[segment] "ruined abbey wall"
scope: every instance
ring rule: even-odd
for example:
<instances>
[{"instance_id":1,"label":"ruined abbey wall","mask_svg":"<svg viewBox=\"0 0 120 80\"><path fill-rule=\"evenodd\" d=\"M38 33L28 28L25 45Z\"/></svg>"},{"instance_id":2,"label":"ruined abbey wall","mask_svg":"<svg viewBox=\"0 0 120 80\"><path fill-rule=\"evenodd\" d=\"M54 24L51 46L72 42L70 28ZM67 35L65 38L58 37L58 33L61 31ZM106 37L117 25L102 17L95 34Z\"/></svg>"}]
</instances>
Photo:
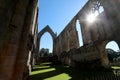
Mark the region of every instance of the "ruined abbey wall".
<instances>
[{"instance_id":1,"label":"ruined abbey wall","mask_svg":"<svg viewBox=\"0 0 120 80\"><path fill-rule=\"evenodd\" d=\"M105 0L107 1L100 0L100 1L89 0L85 5L76 15L65 28L57 38L56 41L56 52L58 56L62 62L68 64L72 66L78 64L82 62L83 64L80 65L87 64L90 60L90 63L92 63L95 61L96 61L94 65L98 65L96 63L100 64L99 65L99 66L103 66L107 68L109 67L109 63L105 49L105 47L108 42L113 40L117 42L120 47L120 39L118 35L120 35L120 30L119 25L120 27L119 20L120 22L119 5L120 1L115 2L115 1L112 0L110 1ZM96 17L95 21L93 23L89 23L87 20L87 17L93 9L97 6L99 6L99 4L104 8L103 12L99 13ZM82 33L83 39L83 46L79 48L77 47L80 47L75 44L77 43L78 45L78 35L75 35L77 31L76 32L75 23L76 19L77 21L78 19L81 26ZM70 33L68 35L67 32L69 32L69 29L72 29ZM72 45L73 41L72 43L73 40L75 45ZM75 25L71 26L71 23ZM107 2L108 2L110 3L108 4ZM100 9L98 7L96 8ZM93 64L91 64L92 67ZM68 37L70 36L71 38ZM112 8L111 6L112 4ZM113 13L114 12L116 13ZM74 40L75 39L77 40ZM74 49L75 48L77 49Z\"/></svg>"},{"instance_id":2,"label":"ruined abbey wall","mask_svg":"<svg viewBox=\"0 0 120 80\"><path fill-rule=\"evenodd\" d=\"M0 29L1 27L0 32L0 80L25 80L26 76L28 77L29 74L28 73L27 63L29 51L31 50L33 42L33 37L31 36L35 35L30 33L34 33L33 28L34 30L37 22L37 7L38 0L0 0Z\"/></svg>"},{"instance_id":3,"label":"ruined abbey wall","mask_svg":"<svg viewBox=\"0 0 120 80\"><path fill-rule=\"evenodd\" d=\"M70 49L77 48L79 47L78 34L76 28L76 18L73 18L71 21L60 34L56 39L55 42L55 50L57 55L59 56L61 52L62 53L64 51L69 51Z\"/></svg>"},{"instance_id":4,"label":"ruined abbey wall","mask_svg":"<svg viewBox=\"0 0 120 80\"><path fill-rule=\"evenodd\" d=\"M109 1L105 1L99 0L101 1L97 1L101 4L102 9L103 7L103 12L99 13L96 18L94 22L93 23L89 23L86 19L88 14L89 16L91 10L92 11L93 9L93 5L95 1L88 1L84 7L76 14L78 15L76 15L80 22L81 28L82 26L83 39L83 43L86 44L92 43L96 41L100 41L109 40L109 41L114 40L119 43L119 38L117 37L118 33L120 34L119 32L120 28L117 26L120 26L119 23L120 19L119 18L120 16L119 11L120 11L118 6L119 6L120 1L115 1L111 0Z\"/></svg>"}]
</instances>

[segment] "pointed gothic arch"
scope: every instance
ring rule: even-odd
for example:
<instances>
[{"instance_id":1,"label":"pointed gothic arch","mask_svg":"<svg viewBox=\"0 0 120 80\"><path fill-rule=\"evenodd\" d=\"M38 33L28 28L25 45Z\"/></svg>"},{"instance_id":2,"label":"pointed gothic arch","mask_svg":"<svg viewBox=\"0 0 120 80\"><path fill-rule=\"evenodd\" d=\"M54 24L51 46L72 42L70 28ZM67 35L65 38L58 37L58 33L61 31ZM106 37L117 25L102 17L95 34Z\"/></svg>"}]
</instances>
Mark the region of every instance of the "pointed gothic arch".
<instances>
[{"instance_id":1,"label":"pointed gothic arch","mask_svg":"<svg viewBox=\"0 0 120 80\"><path fill-rule=\"evenodd\" d=\"M53 42L53 54L55 52L54 49L55 45L54 41L55 42L56 35L49 26L48 24L46 27L41 30L38 34L38 43L39 47L38 50L40 47L40 42L42 35L45 35L43 34L47 32L51 35Z\"/></svg>"},{"instance_id":2,"label":"pointed gothic arch","mask_svg":"<svg viewBox=\"0 0 120 80\"><path fill-rule=\"evenodd\" d=\"M46 27L41 30L38 34L38 38L41 39L41 36L46 32L47 32L51 35L53 40L57 37L56 36L55 34L49 26L47 25Z\"/></svg>"}]
</instances>

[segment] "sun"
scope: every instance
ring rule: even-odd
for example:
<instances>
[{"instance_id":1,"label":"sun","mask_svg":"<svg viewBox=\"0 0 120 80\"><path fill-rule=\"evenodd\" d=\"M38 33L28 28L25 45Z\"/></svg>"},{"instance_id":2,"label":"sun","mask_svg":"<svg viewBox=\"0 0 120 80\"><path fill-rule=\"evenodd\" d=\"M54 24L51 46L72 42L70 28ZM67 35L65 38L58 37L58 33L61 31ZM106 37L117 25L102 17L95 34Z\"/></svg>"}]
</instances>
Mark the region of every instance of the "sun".
<instances>
[{"instance_id":1,"label":"sun","mask_svg":"<svg viewBox=\"0 0 120 80\"><path fill-rule=\"evenodd\" d=\"M87 16L87 20L89 23L93 23L95 21L95 17L94 14L90 14Z\"/></svg>"}]
</instances>

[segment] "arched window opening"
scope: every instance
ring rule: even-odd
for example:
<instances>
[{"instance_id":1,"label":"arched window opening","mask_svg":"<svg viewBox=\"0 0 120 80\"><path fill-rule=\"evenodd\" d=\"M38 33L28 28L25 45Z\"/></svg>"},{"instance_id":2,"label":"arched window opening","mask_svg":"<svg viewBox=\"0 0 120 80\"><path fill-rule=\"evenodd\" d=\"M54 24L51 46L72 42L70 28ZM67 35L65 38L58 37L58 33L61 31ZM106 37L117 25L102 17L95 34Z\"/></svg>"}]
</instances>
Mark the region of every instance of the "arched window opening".
<instances>
[{"instance_id":1,"label":"arched window opening","mask_svg":"<svg viewBox=\"0 0 120 80\"><path fill-rule=\"evenodd\" d=\"M99 20L98 17L101 13L102 15L102 13L104 10L103 6L100 5L100 3L95 3L94 2L93 7L88 14L87 13L86 19L89 23L93 23L94 21Z\"/></svg>"},{"instance_id":2,"label":"arched window opening","mask_svg":"<svg viewBox=\"0 0 120 80\"><path fill-rule=\"evenodd\" d=\"M51 36L47 31L45 34L44 32L44 36L43 34L40 41L40 43L39 56L42 57L48 57L54 55L52 54L53 52L53 41Z\"/></svg>"},{"instance_id":3,"label":"arched window opening","mask_svg":"<svg viewBox=\"0 0 120 80\"><path fill-rule=\"evenodd\" d=\"M99 9L99 13L102 13L104 10L103 6L100 6Z\"/></svg>"},{"instance_id":4,"label":"arched window opening","mask_svg":"<svg viewBox=\"0 0 120 80\"><path fill-rule=\"evenodd\" d=\"M83 46L83 40L81 27L79 23L79 20L77 20L76 23L76 27L78 34L79 46L79 47Z\"/></svg>"},{"instance_id":5,"label":"arched window opening","mask_svg":"<svg viewBox=\"0 0 120 80\"><path fill-rule=\"evenodd\" d=\"M115 41L111 41L106 45L106 49L111 49L117 52L119 51L119 47L117 43Z\"/></svg>"},{"instance_id":6,"label":"arched window opening","mask_svg":"<svg viewBox=\"0 0 120 80\"><path fill-rule=\"evenodd\" d=\"M104 9L100 2L99 1L95 1L94 0L93 5L92 11L95 17L97 16L104 11Z\"/></svg>"},{"instance_id":7,"label":"arched window opening","mask_svg":"<svg viewBox=\"0 0 120 80\"><path fill-rule=\"evenodd\" d=\"M118 45L115 41L109 41L111 42L107 43L106 48L106 52L108 56L109 61L111 65L118 66L120 59L120 51Z\"/></svg>"}]
</instances>

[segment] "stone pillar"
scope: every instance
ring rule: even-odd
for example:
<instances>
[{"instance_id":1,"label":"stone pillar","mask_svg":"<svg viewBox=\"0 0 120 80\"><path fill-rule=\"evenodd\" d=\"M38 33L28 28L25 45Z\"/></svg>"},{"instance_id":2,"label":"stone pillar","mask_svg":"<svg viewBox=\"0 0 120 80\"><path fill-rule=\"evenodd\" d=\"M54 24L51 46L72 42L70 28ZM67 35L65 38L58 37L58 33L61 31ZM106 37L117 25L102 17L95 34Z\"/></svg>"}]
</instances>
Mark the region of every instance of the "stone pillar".
<instances>
[{"instance_id":1,"label":"stone pillar","mask_svg":"<svg viewBox=\"0 0 120 80\"><path fill-rule=\"evenodd\" d=\"M26 9L28 2L28 0L23 0L25 1L19 0L1 0L0 3L0 19L1 17L0 23L1 27L0 32L2 35L0 37L1 39L0 44L1 42L0 46L0 50L1 48L0 53L1 53L0 56L0 80L11 80L13 72L14 72L14 67L17 53L20 40L22 28L23 26L26 13Z\"/></svg>"},{"instance_id":2,"label":"stone pillar","mask_svg":"<svg viewBox=\"0 0 120 80\"><path fill-rule=\"evenodd\" d=\"M28 71L26 67L27 67L27 62L29 50L31 50L33 42L28 43L29 39L30 41L31 39L29 36L29 35L32 36L30 32L30 28L35 27L35 24L33 27L34 22L33 24L34 20L34 16L36 12L35 13L37 6L37 2L38 4L37 0L29 0L29 3L27 7L27 11L26 9L27 13L26 14L24 23L21 36L19 45L17 55L16 62L14 67L14 71L12 80L26 80L22 77L26 75L22 73L24 73L24 70Z\"/></svg>"},{"instance_id":3,"label":"stone pillar","mask_svg":"<svg viewBox=\"0 0 120 80\"><path fill-rule=\"evenodd\" d=\"M29 52L28 58L27 62L27 65L29 69L29 73L31 73L31 59L32 55L30 50Z\"/></svg>"},{"instance_id":4,"label":"stone pillar","mask_svg":"<svg viewBox=\"0 0 120 80\"><path fill-rule=\"evenodd\" d=\"M38 42L37 45L38 43L37 48L38 48L37 51L37 55L36 53L37 58L36 56L37 60L40 56L39 55L40 44L40 40L41 38L42 37L38 38Z\"/></svg>"},{"instance_id":5,"label":"stone pillar","mask_svg":"<svg viewBox=\"0 0 120 80\"><path fill-rule=\"evenodd\" d=\"M110 68L108 57L106 53L105 48L106 42L102 42L102 43L98 45L99 52L100 56L101 64L104 68Z\"/></svg>"}]
</instances>

